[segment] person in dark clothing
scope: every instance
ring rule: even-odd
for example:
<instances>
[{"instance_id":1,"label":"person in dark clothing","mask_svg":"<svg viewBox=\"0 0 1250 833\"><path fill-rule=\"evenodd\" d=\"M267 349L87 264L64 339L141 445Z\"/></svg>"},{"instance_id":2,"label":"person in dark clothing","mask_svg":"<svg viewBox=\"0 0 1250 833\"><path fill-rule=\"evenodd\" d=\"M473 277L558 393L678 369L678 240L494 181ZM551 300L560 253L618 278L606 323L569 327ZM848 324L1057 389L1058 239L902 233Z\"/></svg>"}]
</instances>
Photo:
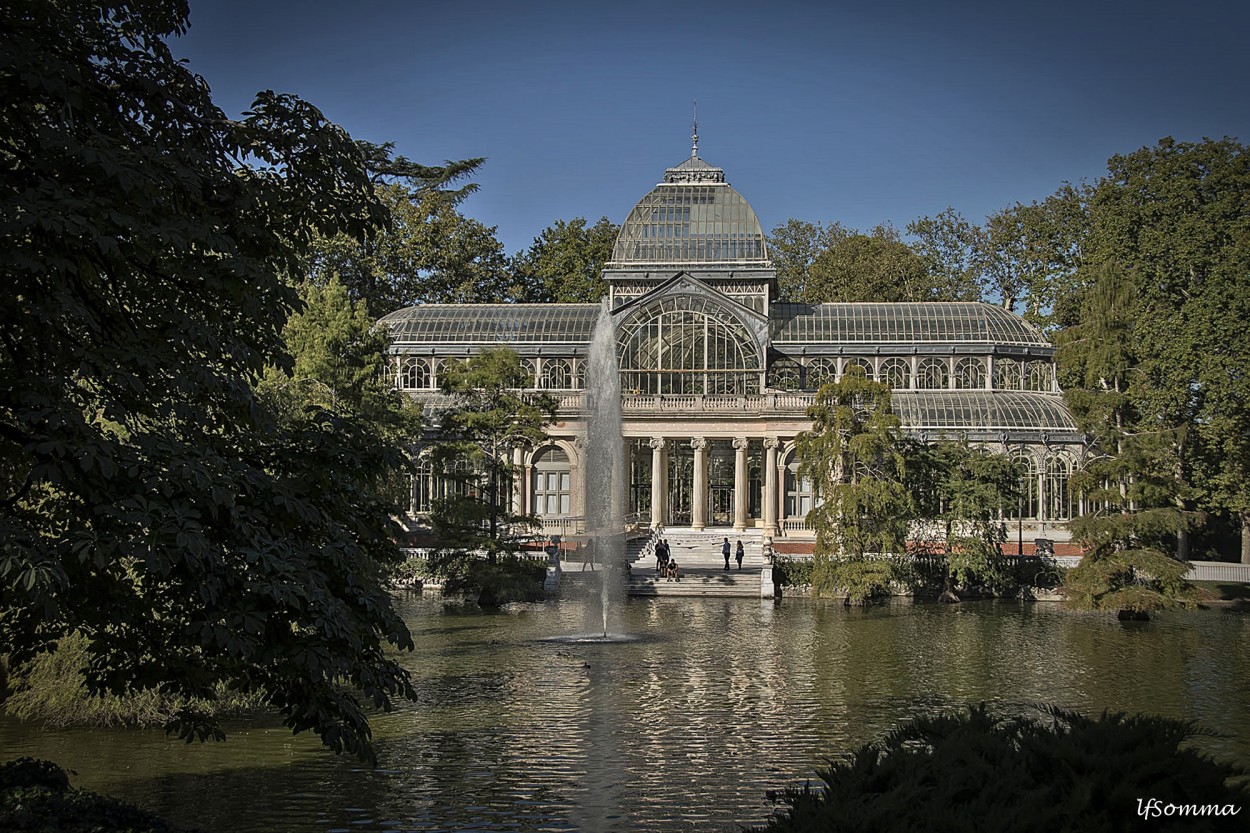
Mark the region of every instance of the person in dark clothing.
<instances>
[{"instance_id":1,"label":"person in dark clothing","mask_svg":"<svg viewBox=\"0 0 1250 833\"><path fill-rule=\"evenodd\" d=\"M736 544L735 557L738 569L741 570L744 557L744 546L742 540L738 539Z\"/></svg>"},{"instance_id":2,"label":"person in dark clothing","mask_svg":"<svg viewBox=\"0 0 1250 833\"><path fill-rule=\"evenodd\" d=\"M724 560L724 570L730 570L731 545L727 537L725 537L721 549Z\"/></svg>"}]
</instances>

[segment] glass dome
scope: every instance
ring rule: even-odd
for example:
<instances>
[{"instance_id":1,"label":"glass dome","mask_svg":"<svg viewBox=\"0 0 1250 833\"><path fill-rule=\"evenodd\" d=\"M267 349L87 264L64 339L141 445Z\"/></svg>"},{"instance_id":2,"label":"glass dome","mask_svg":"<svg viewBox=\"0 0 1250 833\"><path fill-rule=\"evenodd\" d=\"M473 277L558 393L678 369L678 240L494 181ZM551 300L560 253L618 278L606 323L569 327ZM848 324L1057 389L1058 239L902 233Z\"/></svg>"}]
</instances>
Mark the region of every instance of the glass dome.
<instances>
[{"instance_id":1,"label":"glass dome","mask_svg":"<svg viewBox=\"0 0 1250 833\"><path fill-rule=\"evenodd\" d=\"M665 178L633 208L623 224L613 250L611 266L693 264L717 264L756 265L766 264L768 259L765 237L756 215L744 198L724 181L724 172L693 155L689 160L666 171Z\"/></svg>"}]
</instances>

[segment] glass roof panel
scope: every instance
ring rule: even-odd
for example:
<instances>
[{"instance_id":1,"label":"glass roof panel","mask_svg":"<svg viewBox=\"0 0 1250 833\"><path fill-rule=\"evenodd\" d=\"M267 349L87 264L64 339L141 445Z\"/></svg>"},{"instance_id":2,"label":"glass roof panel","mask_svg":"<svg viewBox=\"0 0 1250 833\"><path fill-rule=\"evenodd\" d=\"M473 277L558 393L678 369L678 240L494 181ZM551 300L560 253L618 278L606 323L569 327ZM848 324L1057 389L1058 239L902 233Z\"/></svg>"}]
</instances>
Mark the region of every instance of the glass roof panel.
<instances>
[{"instance_id":1,"label":"glass roof panel","mask_svg":"<svg viewBox=\"0 0 1250 833\"><path fill-rule=\"evenodd\" d=\"M895 342L914 343L948 343L965 342L1010 345L1051 346L1044 335L1020 317L994 305L974 302L926 302L922 303L835 303L814 305L787 303L776 303L770 312L770 333L775 344L809 344L818 343L851 344L857 343L880 344Z\"/></svg>"},{"instance_id":2,"label":"glass roof panel","mask_svg":"<svg viewBox=\"0 0 1250 833\"><path fill-rule=\"evenodd\" d=\"M1077 434L1078 430L1070 413L1059 395L1022 391L995 392L975 390L945 391L893 392L891 401L895 412L909 431L953 432L974 431L979 433L1031 431L1060 434Z\"/></svg>"},{"instance_id":3,"label":"glass roof panel","mask_svg":"<svg viewBox=\"0 0 1250 833\"><path fill-rule=\"evenodd\" d=\"M389 328L395 343L588 343L600 309L600 304L431 304L406 308L392 313L380 319L379 323Z\"/></svg>"}]
</instances>

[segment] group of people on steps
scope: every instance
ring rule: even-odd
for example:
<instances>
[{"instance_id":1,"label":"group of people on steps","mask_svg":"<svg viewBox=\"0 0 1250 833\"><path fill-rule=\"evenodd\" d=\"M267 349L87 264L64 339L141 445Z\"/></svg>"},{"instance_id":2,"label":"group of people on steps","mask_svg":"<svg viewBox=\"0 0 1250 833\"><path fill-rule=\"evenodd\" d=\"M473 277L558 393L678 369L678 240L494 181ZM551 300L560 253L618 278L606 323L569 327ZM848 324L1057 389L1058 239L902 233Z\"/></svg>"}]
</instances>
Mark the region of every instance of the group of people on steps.
<instances>
[{"instance_id":1,"label":"group of people on steps","mask_svg":"<svg viewBox=\"0 0 1250 833\"><path fill-rule=\"evenodd\" d=\"M670 581L680 581L680 574L678 565L672 554L670 546L666 539L660 538L655 542L654 549L657 561L656 574ZM730 562L731 556L736 560L737 568L741 570L745 554L745 550L742 540L738 539L735 546L731 546L729 539L725 537L720 549L724 559L724 570L731 570Z\"/></svg>"}]
</instances>

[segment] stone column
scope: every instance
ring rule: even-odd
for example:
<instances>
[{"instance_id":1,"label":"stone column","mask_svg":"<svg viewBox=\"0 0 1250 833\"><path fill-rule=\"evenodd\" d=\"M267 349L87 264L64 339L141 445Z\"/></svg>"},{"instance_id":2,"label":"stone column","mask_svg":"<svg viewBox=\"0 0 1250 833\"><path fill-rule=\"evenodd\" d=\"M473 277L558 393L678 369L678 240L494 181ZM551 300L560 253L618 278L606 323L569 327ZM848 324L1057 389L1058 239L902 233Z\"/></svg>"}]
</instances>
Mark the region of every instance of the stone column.
<instances>
[{"instance_id":1,"label":"stone column","mask_svg":"<svg viewBox=\"0 0 1250 833\"><path fill-rule=\"evenodd\" d=\"M732 442L735 453L734 527L736 532L744 532L747 526L748 499L748 457L749 439L745 437L735 437Z\"/></svg>"},{"instance_id":2,"label":"stone column","mask_svg":"<svg viewBox=\"0 0 1250 833\"><path fill-rule=\"evenodd\" d=\"M624 521L629 513L629 500L632 476L632 441L627 438L622 438L622 447L621 458L622 470L619 477L619 486L615 499L618 503L614 516Z\"/></svg>"},{"instance_id":3,"label":"stone column","mask_svg":"<svg viewBox=\"0 0 1250 833\"><path fill-rule=\"evenodd\" d=\"M691 439L690 444L694 452L694 462L692 508L691 527L696 530L703 530L706 526L707 492L707 457L708 439L701 437Z\"/></svg>"},{"instance_id":4,"label":"stone column","mask_svg":"<svg viewBox=\"0 0 1250 833\"><path fill-rule=\"evenodd\" d=\"M585 531L589 482L589 476L586 460L589 445L588 438L579 436L574 439L573 443L577 459L571 462L571 512L573 516L582 519L575 524L570 525L569 532L578 531Z\"/></svg>"},{"instance_id":5,"label":"stone column","mask_svg":"<svg viewBox=\"0 0 1250 833\"><path fill-rule=\"evenodd\" d=\"M523 449L518 446L513 449L512 456L512 476L513 480L512 501L512 514L517 515L525 514L526 483L524 478Z\"/></svg>"},{"instance_id":6,"label":"stone column","mask_svg":"<svg viewBox=\"0 0 1250 833\"><path fill-rule=\"evenodd\" d=\"M778 533L778 469L777 452L780 445L779 439L775 437L766 437L763 442L765 450L763 495L764 533L765 537L776 537Z\"/></svg>"},{"instance_id":7,"label":"stone column","mask_svg":"<svg viewBox=\"0 0 1250 833\"><path fill-rule=\"evenodd\" d=\"M777 485L778 515L778 525L782 535L785 534L784 522L786 518L786 506L785 502L786 494L786 468L779 458L777 470L778 481Z\"/></svg>"},{"instance_id":8,"label":"stone column","mask_svg":"<svg viewBox=\"0 0 1250 833\"><path fill-rule=\"evenodd\" d=\"M666 493L666 440L661 437L653 437L649 442L652 453L651 494L651 525L652 529L658 529L665 525Z\"/></svg>"}]
</instances>

